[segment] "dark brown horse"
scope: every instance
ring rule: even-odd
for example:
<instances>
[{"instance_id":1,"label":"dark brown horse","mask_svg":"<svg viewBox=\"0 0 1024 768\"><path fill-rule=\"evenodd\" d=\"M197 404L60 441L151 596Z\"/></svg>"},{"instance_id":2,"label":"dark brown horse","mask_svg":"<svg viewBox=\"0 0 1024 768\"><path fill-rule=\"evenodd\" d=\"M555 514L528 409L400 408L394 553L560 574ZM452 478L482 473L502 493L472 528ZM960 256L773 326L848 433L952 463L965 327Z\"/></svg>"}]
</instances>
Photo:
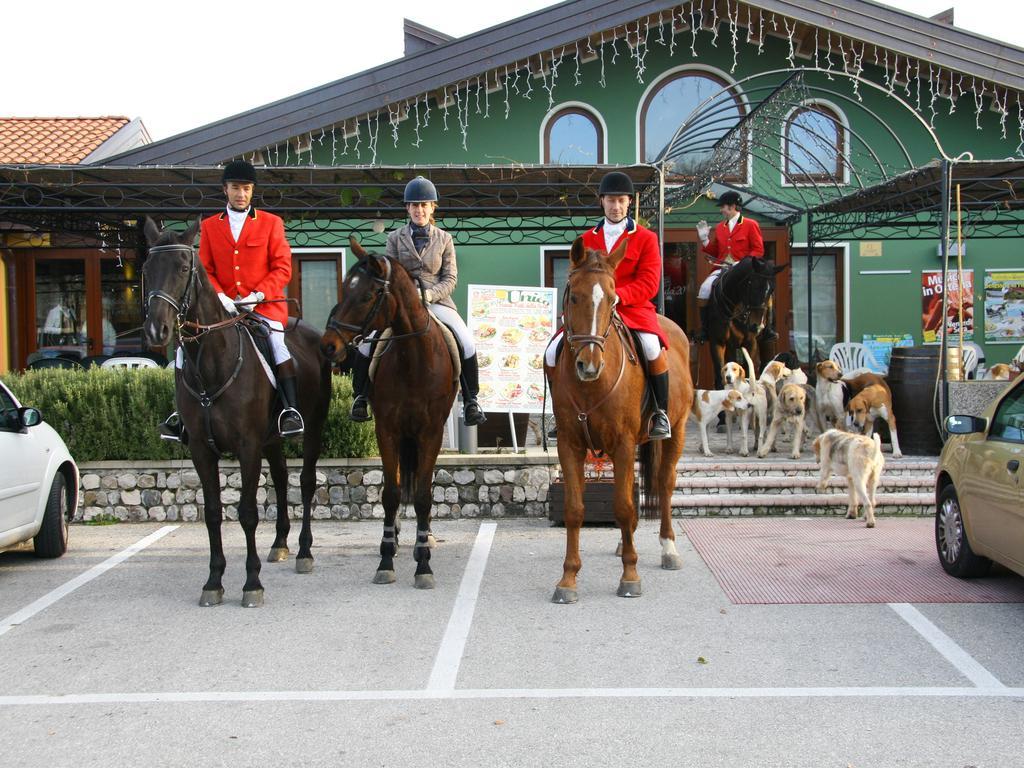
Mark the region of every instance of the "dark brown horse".
<instances>
[{"instance_id":1,"label":"dark brown horse","mask_svg":"<svg viewBox=\"0 0 1024 768\"><path fill-rule=\"evenodd\" d=\"M369 396L384 473L383 503L385 516L380 550L381 558L373 582L380 584L395 582L394 558L397 548L399 526L395 519L400 504L413 503L417 519L415 586L419 588L434 588L434 577L430 565L430 521L433 472L442 441L445 422L454 401L458 382L449 349L437 322L430 317L414 278L395 260L366 252L353 237L349 244L359 260L348 271L342 289L343 300L332 311L320 345L324 355L338 362L345 360L348 348L359 344L370 333L391 330L391 339L377 344L378 365Z\"/></svg>"},{"instance_id":2,"label":"dark brown horse","mask_svg":"<svg viewBox=\"0 0 1024 768\"><path fill-rule=\"evenodd\" d=\"M231 318L221 304L193 247L198 223L182 234L160 229L147 218L145 233L150 248L143 271L147 310L144 331L149 345L165 346L174 327L183 346L184 366L176 372L175 402L189 440L191 456L203 488L205 521L211 549L209 578L203 588L200 604L207 607L223 602L222 579L226 564L221 537L222 510L219 461L223 452L237 456L243 481L237 515L245 534L247 550L242 606L262 606L264 591L259 578L261 564L256 549L257 510L256 495L261 480L262 456L267 458L277 497L276 536L268 558L272 562L288 559L288 473L276 424L280 407L274 390L258 359L241 317ZM311 502L315 491L315 473L331 391L330 363L318 353L319 333L301 321L286 333L286 342L296 364L298 407L305 423L301 485L303 516L295 569L300 573L312 572Z\"/></svg>"},{"instance_id":3,"label":"dark brown horse","mask_svg":"<svg viewBox=\"0 0 1024 768\"><path fill-rule=\"evenodd\" d=\"M760 369L760 355L758 337L765 327L774 290L775 276L786 268L764 260L747 257L724 271L714 284L710 300L707 332L715 379L715 389L723 389L722 369L726 361L734 360L739 348L745 348L752 358L756 371Z\"/></svg>"},{"instance_id":4,"label":"dark brown horse","mask_svg":"<svg viewBox=\"0 0 1024 768\"><path fill-rule=\"evenodd\" d=\"M601 450L610 456L614 467L614 502L616 522L621 532L621 554L623 569L618 595L632 597L642 594L633 537L639 518L634 498L636 449L640 445L640 501L646 515L659 516L662 568L675 570L681 567L671 522L671 498L675 484L677 463L685 445L685 424L694 397L689 365L689 342L680 328L665 317L657 317L669 340L669 419L673 433L670 439L643 443L648 433L641 406L646 386L645 376L638 363L638 357L614 308L616 301L614 271L625 254L626 242L611 254L585 249L580 237L571 248L571 265L563 300L564 346L555 368L548 369L558 436L558 451L565 487L566 552L562 577L555 590L553 603L577 602L577 574L580 568L579 537L583 516L584 463L589 449Z\"/></svg>"}]
</instances>

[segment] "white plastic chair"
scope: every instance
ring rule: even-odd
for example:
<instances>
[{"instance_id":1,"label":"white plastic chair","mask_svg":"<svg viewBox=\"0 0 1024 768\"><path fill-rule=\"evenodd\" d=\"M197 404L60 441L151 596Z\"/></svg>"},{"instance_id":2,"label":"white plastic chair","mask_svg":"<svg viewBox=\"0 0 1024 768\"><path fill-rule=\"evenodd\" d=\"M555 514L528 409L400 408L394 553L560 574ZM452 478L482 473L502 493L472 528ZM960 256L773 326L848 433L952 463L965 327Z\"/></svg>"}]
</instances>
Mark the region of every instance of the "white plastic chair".
<instances>
[{"instance_id":1,"label":"white plastic chair","mask_svg":"<svg viewBox=\"0 0 1024 768\"><path fill-rule=\"evenodd\" d=\"M980 359L984 356L983 351L977 343L973 342L964 342L963 349L963 370L965 379L975 378Z\"/></svg>"},{"instance_id":2,"label":"white plastic chair","mask_svg":"<svg viewBox=\"0 0 1024 768\"><path fill-rule=\"evenodd\" d=\"M878 363L871 352L864 344L855 342L841 342L833 345L828 357L839 366L843 373L844 377L854 376L862 373L876 371L886 372Z\"/></svg>"},{"instance_id":3,"label":"white plastic chair","mask_svg":"<svg viewBox=\"0 0 1024 768\"><path fill-rule=\"evenodd\" d=\"M101 364L101 368L121 368L128 369L151 368L160 368L159 364L152 359L140 357L119 357L108 359Z\"/></svg>"}]
</instances>

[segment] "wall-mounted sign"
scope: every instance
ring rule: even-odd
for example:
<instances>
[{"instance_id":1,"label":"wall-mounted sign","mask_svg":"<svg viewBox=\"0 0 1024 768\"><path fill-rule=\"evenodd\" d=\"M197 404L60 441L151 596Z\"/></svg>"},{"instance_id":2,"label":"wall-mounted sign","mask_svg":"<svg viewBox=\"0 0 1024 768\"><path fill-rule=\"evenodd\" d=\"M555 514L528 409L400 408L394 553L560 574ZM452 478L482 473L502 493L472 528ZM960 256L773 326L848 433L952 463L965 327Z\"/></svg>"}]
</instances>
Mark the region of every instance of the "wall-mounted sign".
<instances>
[{"instance_id":1,"label":"wall-mounted sign","mask_svg":"<svg viewBox=\"0 0 1024 768\"><path fill-rule=\"evenodd\" d=\"M945 323L942 317L943 291L941 270L923 270L922 275L922 324L924 344L936 344L941 342L943 332L949 337L960 336L960 306L962 301L963 309L963 339L968 340L973 338L974 328L973 269L966 269L962 271L964 283L962 291L959 282L958 273L955 269L947 272L946 291L948 295Z\"/></svg>"},{"instance_id":2,"label":"wall-mounted sign","mask_svg":"<svg viewBox=\"0 0 1024 768\"><path fill-rule=\"evenodd\" d=\"M990 269L985 272L984 281L985 300L984 305L984 339L986 343L1004 343L1021 344L1024 340L1024 270L1004 270Z\"/></svg>"}]
</instances>

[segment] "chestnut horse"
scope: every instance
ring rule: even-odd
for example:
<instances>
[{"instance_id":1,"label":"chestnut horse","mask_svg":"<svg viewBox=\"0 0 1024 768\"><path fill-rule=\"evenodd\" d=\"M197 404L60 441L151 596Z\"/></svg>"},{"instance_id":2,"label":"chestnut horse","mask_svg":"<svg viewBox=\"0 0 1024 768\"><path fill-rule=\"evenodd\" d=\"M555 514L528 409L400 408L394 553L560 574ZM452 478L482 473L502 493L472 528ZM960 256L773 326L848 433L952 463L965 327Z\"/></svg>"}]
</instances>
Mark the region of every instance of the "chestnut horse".
<instances>
[{"instance_id":1,"label":"chestnut horse","mask_svg":"<svg viewBox=\"0 0 1024 768\"><path fill-rule=\"evenodd\" d=\"M758 337L765 327L775 284L775 276L787 267L757 258L745 257L734 265L726 269L714 284L709 304L708 337L716 390L724 387L722 372L725 363L734 359L739 348L745 348L753 360L755 372L760 369L760 354Z\"/></svg>"},{"instance_id":2,"label":"chestnut horse","mask_svg":"<svg viewBox=\"0 0 1024 768\"><path fill-rule=\"evenodd\" d=\"M669 418L673 435L667 440L644 442L648 427L641 411L647 384L627 330L616 312L615 270L625 254L626 242L610 254L586 249L578 237L571 248L571 265L563 298L564 347L554 368L546 370L551 385L553 409L557 423L558 451L565 489L566 552L562 576L551 599L558 604L577 602L577 574L580 568L579 536L584 517L584 465L588 450L602 451L610 456L614 467L614 505L616 522L621 532L622 576L617 594L634 598L642 593L637 566L638 555L633 540L639 516L634 499L636 453L640 444L640 502L646 516L659 515L662 568L673 570L682 567L671 522L671 498L676 478L676 468L685 444L685 425L694 394L689 365L689 343L681 328L663 316L657 318L669 341Z\"/></svg>"},{"instance_id":3,"label":"chestnut horse","mask_svg":"<svg viewBox=\"0 0 1024 768\"><path fill-rule=\"evenodd\" d=\"M380 547L381 559L372 582L383 584L395 582L394 557L397 550L399 526L396 520L399 504L414 504L417 522L415 587L434 588L434 577L430 565L430 524L433 472L442 442L445 422L455 399L458 381L450 351L437 321L429 314L417 283L403 266L389 257L367 253L353 236L350 240L352 251L359 259L347 272L342 290L342 302L333 308L320 344L324 355L337 362L343 362L350 347L356 347L372 331L391 330L391 338L376 345L378 364L369 396L383 468L384 529Z\"/></svg>"},{"instance_id":4,"label":"chestnut horse","mask_svg":"<svg viewBox=\"0 0 1024 768\"><path fill-rule=\"evenodd\" d=\"M288 473L277 428L278 398L257 357L242 316L230 317L222 306L193 247L197 224L181 235L169 230L161 230L147 217L144 231L150 249L143 269L147 313L143 328L149 345L165 346L174 327L183 349L183 367L176 372L175 400L180 417L187 433L192 460L201 482L204 496L204 517L210 544L210 570L199 604L206 607L223 602L222 578L226 565L221 536L222 510L219 464L222 452L232 452L239 461L242 483L237 516L245 534L247 554L242 606L259 607L264 601L255 536L258 523L257 490L261 482L262 456L266 456L277 497L276 535L268 560L277 563L287 559L289 530ZM296 363L298 407L304 419L303 462L300 478L303 513L296 564L299 574L313 571L311 506L316 487L316 464L322 448L322 433L331 397L331 372L329 363L319 353L317 331L301 321L287 332L284 339Z\"/></svg>"}]
</instances>

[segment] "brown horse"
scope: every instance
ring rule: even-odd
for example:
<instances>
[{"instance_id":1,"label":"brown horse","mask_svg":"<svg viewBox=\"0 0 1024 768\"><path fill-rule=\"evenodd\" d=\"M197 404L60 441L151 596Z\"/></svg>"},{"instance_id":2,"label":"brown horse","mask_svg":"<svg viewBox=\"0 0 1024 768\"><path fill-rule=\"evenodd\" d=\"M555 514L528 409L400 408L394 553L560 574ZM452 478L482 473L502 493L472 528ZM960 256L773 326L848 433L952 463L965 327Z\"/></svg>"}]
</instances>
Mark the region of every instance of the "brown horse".
<instances>
[{"instance_id":1,"label":"brown horse","mask_svg":"<svg viewBox=\"0 0 1024 768\"><path fill-rule=\"evenodd\" d=\"M638 444L640 449L640 498L643 511L650 516L659 515L662 568L673 570L682 567L671 523L671 498L675 483L677 463L684 449L686 420L694 397L689 365L689 342L680 328L664 317L657 318L671 345L668 351L670 377L669 418L673 432L670 439L643 443L647 431L641 408L647 382L627 332L614 308L616 301L614 273L625 253L626 243L610 254L586 249L579 237L571 248L571 266L563 299L564 348L554 369L548 369L558 436L558 451L565 487L566 553L562 577L554 592L553 603L574 603L578 598L576 577L580 567L579 536L583 518L584 464L588 449L606 452L613 461L615 518L621 533L622 576L617 594L628 598L641 595L641 585L636 566L638 558L633 539L638 520L634 494L634 469Z\"/></svg>"},{"instance_id":2,"label":"brown horse","mask_svg":"<svg viewBox=\"0 0 1024 768\"><path fill-rule=\"evenodd\" d=\"M320 344L324 355L337 362L343 362L349 349L363 341L372 330L379 334L390 328L391 338L376 345L378 364L369 398L374 415L376 435L384 471L383 503L385 516L380 551L381 559L373 580L378 585L395 582L394 558L397 548L399 526L395 520L400 503L414 505L417 523L415 587L434 588L434 577L430 565L430 521L433 472L442 441L445 422L454 401L458 382L452 358L439 324L429 315L420 290L412 276L395 260L366 252L352 236L349 243L359 261L348 271L342 288L342 302L333 308Z\"/></svg>"},{"instance_id":3,"label":"brown horse","mask_svg":"<svg viewBox=\"0 0 1024 768\"><path fill-rule=\"evenodd\" d=\"M204 607L223 602L222 578L226 565L221 536L222 510L219 464L222 452L232 452L239 460L242 482L237 516L245 533L247 553L242 605L249 608L263 605L264 591L259 576L261 567L255 540L258 518L256 495L261 480L262 456L267 458L277 497L276 536L268 559L273 563L287 559L289 530L288 473L277 428L278 398L257 357L241 316L231 318L222 306L193 247L197 224L182 234L160 229L147 217L144 230L150 249L143 269L147 314L143 329L149 345L166 346L175 327L183 348L183 367L176 372L176 405L188 437L192 460L201 481L204 497L204 515L211 550L209 575L199 602ZM322 434L331 395L331 367L318 351L319 334L301 321L286 333L286 343L296 363L298 407L304 419L303 462L300 478L303 513L296 564L299 574L313 571L312 538L310 520Z\"/></svg>"}]
</instances>

